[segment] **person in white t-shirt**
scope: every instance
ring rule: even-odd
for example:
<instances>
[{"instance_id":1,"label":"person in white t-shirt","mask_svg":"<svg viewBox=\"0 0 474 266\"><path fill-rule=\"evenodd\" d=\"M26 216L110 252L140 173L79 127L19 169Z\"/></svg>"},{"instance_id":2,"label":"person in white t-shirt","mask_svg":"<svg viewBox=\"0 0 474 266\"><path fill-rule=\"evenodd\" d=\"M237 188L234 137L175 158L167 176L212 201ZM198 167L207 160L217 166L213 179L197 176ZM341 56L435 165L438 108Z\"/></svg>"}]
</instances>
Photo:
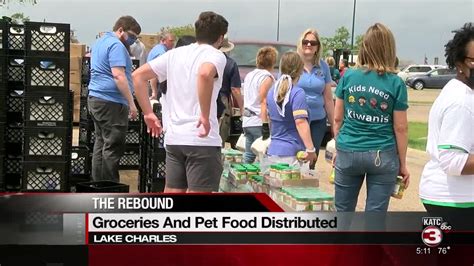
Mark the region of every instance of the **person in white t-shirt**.
<instances>
[{"instance_id":1,"label":"person in white t-shirt","mask_svg":"<svg viewBox=\"0 0 474 266\"><path fill-rule=\"evenodd\" d=\"M473 135L474 129L474 24L466 23L462 29L456 30L454 38L447 43L445 51L447 64L451 68L455 68L458 76L447 83L435 101L430 111L429 117L427 151L430 156L430 161L425 165L420 182L420 197L426 209L430 214L447 218L449 223L454 224L453 228L458 230L464 225L468 225L472 229L474 209L474 139Z\"/></svg>"},{"instance_id":2,"label":"person in white t-shirt","mask_svg":"<svg viewBox=\"0 0 474 266\"><path fill-rule=\"evenodd\" d=\"M268 123L266 99L269 90L272 86L274 82L274 78L271 72L272 72L277 59L278 53L275 47L267 46L259 49L256 56L256 64L257 68L246 75L243 83L244 93L244 109L242 125L246 141L244 157L244 163L253 163L256 157L251 150L251 146L254 141L260 137L267 140L270 134Z\"/></svg>"},{"instance_id":3,"label":"person in white t-shirt","mask_svg":"<svg viewBox=\"0 0 474 266\"><path fill-rule=\"evenodd\" d=\"M216 102L222 83L223 72L226 64L226 59L223 53L217 49L222 43L228 28L228 21L223 17L213 12L202 12L195 23L196 43L174 49L153 60L136 70L133 74L133 79L136 89L136 96L144 114L144 119L151 134L157 137L161 130L160 122L151 109L146 89L146 82L150 79L157 77L160 82L167 80L167 91L164 95L167 105L167 126L165 134L166 156L166 182L165 193L188 192L206 192L217 191L223 169L221 158L221 140L217 116L217 106Z\"/></svg>"}]
</instances>

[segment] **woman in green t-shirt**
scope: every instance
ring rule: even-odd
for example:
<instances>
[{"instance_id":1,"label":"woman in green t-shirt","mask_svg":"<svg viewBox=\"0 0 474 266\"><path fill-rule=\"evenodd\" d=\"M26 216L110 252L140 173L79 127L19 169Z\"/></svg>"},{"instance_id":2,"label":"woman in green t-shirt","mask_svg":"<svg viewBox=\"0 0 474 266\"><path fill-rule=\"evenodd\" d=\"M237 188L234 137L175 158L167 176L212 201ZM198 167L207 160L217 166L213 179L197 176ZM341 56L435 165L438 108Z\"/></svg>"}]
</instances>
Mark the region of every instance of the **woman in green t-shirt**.
<instances>
[{"instance_id":1,"label":"woman in green t-shirt","mask_svg":"<svg viewBox=\"0 0 474 266\"><path fill-rule=\"evenodd\" d=\"M408 185L409 175L406 165L407 137L407 90L405 84L396 74L396 57L394 36L388 28L380 23L376 23L368 29L363 39L358 57L358 68L348 70L339 82L336 90L335 125L337 156L335 164L335 202L337 211L350 212L355 210L360 189L365 177L367 186L367 197L365 211L373 211L386 212L398 175L402 176L406 186Z\"/></svg>"}]
</instances>

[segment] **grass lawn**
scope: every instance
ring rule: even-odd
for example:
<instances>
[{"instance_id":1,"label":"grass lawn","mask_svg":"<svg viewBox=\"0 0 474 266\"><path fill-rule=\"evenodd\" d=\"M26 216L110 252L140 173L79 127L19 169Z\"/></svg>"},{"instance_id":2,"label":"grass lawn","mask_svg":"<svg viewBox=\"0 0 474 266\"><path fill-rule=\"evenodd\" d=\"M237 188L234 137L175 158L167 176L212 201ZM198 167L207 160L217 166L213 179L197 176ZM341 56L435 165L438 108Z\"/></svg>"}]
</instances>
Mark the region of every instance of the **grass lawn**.
<instances>
[{"instance_id":1,"label":"grass lawn","mask_svg":"<svg viewBox=\"0 0 474 266\"><path fill-rule=\"evenodd\" d=\"M428 125L427 123L417 122L409 122L408 139L408 147L420 150L425 150L426 148L427 139Z\"/></svg>"}]
</instances>

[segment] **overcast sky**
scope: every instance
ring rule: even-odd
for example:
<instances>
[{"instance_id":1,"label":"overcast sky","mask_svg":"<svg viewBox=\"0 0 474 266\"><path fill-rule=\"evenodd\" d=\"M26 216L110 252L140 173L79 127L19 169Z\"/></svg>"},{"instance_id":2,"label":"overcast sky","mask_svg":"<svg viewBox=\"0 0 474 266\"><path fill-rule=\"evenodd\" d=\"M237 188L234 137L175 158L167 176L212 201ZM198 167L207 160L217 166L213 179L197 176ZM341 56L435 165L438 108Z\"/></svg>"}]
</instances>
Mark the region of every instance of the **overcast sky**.
<instances>
[{"instance_id":1,"label":"overcast sky","mask_svg":"<svg viewBox=\"0 0 474 266\"><path fill-rule=\"evenodd\" d=\"M179 26L193 24L201 11L211 10L221 14L229 21L229 40L249 39L254 40L277 40L278 2L280 2L280 41L295 43L302 31L309 27L316 28L322 36L332 36L338 27L345 26L351 31L352 23L353 0L190 0L184 1L174 0L37 0L38 4L34 6L13 4L8 8L0 8L1 15L10 15L17 12L23 12L34 21L70 23L72 29L76 30L79 41L92 45L98 32L110 30L118 17L122 15L133 15L141 25L143 34L157 32L162 26ZM357 0L356 5L355 35L363 34L369 26L376 22L380 22L390 27L396 38L398 55L403 60L411 60L421 64L426 54L431 64L434 57L440 57L440 63L445 64L444 53L444 45L453 35L451 31L461 27L465 22L474 21L474 0Z\"/></svg>"}]
</instances>

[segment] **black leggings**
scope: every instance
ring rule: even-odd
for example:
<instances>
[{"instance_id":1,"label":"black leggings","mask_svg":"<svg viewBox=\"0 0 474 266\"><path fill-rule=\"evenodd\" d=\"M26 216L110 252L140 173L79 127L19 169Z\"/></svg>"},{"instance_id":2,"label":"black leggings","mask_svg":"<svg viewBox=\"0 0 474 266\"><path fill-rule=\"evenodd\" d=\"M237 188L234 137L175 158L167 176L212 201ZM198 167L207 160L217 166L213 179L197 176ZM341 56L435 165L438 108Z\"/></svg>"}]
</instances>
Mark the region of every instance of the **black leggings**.
<instances>
[{"instance_id":1,"label":"black leggings","mask_svg":"<svg viewBox=\"0 0 474 266\"><path fill-rule=\"evenodd\" d=\"M472 231L474 228L474 207L466 208L461 208L440 206L428 204L423 204L430 216L435 217L443 217L444 221L447 221L453 228L453 230L457 230Z\"/></svg>"}]
</instances>

